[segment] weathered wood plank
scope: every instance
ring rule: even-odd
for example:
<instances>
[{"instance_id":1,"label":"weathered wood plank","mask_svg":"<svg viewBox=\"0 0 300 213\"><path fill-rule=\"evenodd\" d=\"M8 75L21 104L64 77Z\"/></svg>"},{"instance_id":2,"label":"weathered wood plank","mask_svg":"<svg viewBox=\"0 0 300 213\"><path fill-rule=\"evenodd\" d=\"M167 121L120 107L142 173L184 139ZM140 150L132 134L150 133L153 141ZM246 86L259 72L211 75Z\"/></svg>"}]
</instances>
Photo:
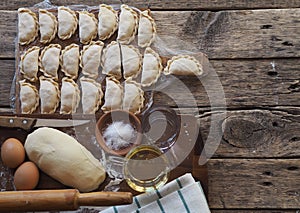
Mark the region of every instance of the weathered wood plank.
<instances>
[{"instance_id":1,"label":"weathered wood plank","mask_svg":"<svg viewBox=\"0 0 300 213\"><path fill-rule=\"evenodd\" d=\"M181 78L176 83L172 83L169 87L163 90L161 94L156 96L157 103L168 103L169 105L192 106L196 102L198 106L213 106L224 105L224 98L221 97L224 90L225 100L227 107L239 107L246 106L253 107L279 105L287 105L291 106L300 104L299 95L300 88L299 79L300 79L299 64L296 59L289 59L287 60L216 60L218 61L211 60L211 64L215 71L204 77L199 79L195 78ZM167 94L171 98L167 98Z\"/></svg>"},{"instance_id":2,"label":"weathered wood plank","mask_svg":"<svg viewBox=\"0 0 300 213\"><path fill-rule=\"evenodd\" d=\"M227 210L223 210L211 209L211 212L214 213L295 213L295 210L281 209L277 209L261 210L251 209L247 210L237 209L239 210L233 209Z\"/></svg>"},{"instance_id":3,"label":"weathered wood plank","mask_svg":"<svg viewBox=\"0 0 300 213\"><path fill-rule=\"evenodd\" d=\"M293 109L293 112L283 109L263 110L237 110L224 112L206 113L202 114L199 120L200 126L200 130L204 143L206 143L205 150L207 156L212 156L215 158L222 157L235 158L233 157L256 158L269 158L292 157L300 157L300 108Z\"/></svg>"},{"instance_id":4,"label":"weathered wood plank","mask_svg":"<svg viewBox=\"0 0 300 213\"><path fill-rule=\"evenodd\" d=\"M5 1L1 1L0 6L1 9L4 10L16 10L21 7L29 7L42 1L37 0L23 1L15 1L3 0Z\"/></svg>"},{"instance_id":5,"label":"weathered wood plank","mask_svg":"<svg viewBox=\"0 0 300 213\"><path fill-rule=\"evenodd\" d=\"M0 57L11 58L15 56L15 40L17 33L17 21L16 23L17 17L17 13L13 11L0 11L0 38Z\"/></svg>"},{"instance_id":6,"label":"weathered wood plank","mask_svg":"<svg viewBox=\"0 0 300 213\"><path fill-rule=\"evenodd\" d=\"M14 113L14 110L12 108L4 107L0 107L0 113L3 114L10 114Z\"/></svg>"},{"instance_id":7,"label":"weathered wood plank","mask_svg":"<svg viewBox=\"0 0 300 213\"><path fill-rule=\"evenodd\" d=\"M300 158L300 109L299 108L284 109L284 108L265 110L243 110L227 111L226 115L219 113L212 120L210 115L203 114L201 118L199 118L200 132L202 139L206 144L205 149L206 156L214 158ZM184 114L192 114L196 109L190 109L180 109L180 112ZM12 112L7 108L0 108L0 112L5 113Z\"/></svg>"},{"instance_id":8,"label":"weathered wood plank","mask_svg":"<svg viewBox=\"0 0 300 213\"><path fill-rule=\"evenodd\" d=\"M179 81L166 89L162 89L160 94L155 95L155 101L160 104L168 104L175 107L177 102L180 107L196 106L203 107L209 107L213 105L221 105L226 101L226 106L230 108L235 107L235 108L244 106L253 107L285 105L289 106L300 105L299 95L300 89L300 69L299 71L300 61L297 59L276 59L272 60L210 60L215 71L200 79L194 77L184 78L180 78ZM0 105L4 106L9 104L11 83L14 75L14 60L0 60L0 65L1 69L0 76L1 93L0 100ZM225 100L217 98L223 91L225 95Z\"/></svg>"},{"instance_id":9,"label":"weathered wood plank","mask_svg":"<svg viewBox=\"0 0 300 213\"><path fill-rule=\"evenodd\" d=\"M10 101L11 95L13 92L11 93L11 88L13 84L13 80L15 71L15 65L14 60L0 60L0 89L1 93L0 98L0 107L9 107L10 105Z\"/></svg>"},{"instance_id":10,"label":"weathered wood plank","mask_svg":"<svg viewBox=\"0 0 300 213\"><path fill-rule=\"evenodd\" d=\"M300 21L300 9L276 9L272 10L225 11L216 12L198 11L153 11L153 16L156 21L159 38L157 40L156 44L163 52L163 49L173 50L204 51L211 59L228 58L261 58L284 57L299 57L300 55ZM17 17L15 11L2 11L0 13L0 34L2 39L0 41L0 57L14 57L14 41L16 34L16 27Z\"/></svg>"},{"instance_id":11,"label":"weathered wood plank","mask_svg":"<svg viewBox=\"0 0 300 213\"><path fill-rule=\"evenodd\" d=\"M296 26L300 24L299 19L300 13L299 9L290 9L286 10L229 11L211 12L191 12L187 11L183 12L161 12L153 13L154 18L157 20L158 34L163 41L165 41L165 46L179 50L194 49L205 52L211 58L259 58L286 57L294 57L299 56L299 39L298 35L300 31Z\"/></svg>"},{"instance_id":12,"label":"weathered wood plank","mask_svg":"<svg viewBox=\"0 0 300 213\"><path fill-rule=\"evenodd\" d=\"M119 4L123 3L140 8L145 8L149 7L155 10L179 10L183 9L198 10L208 9L210 10L233 9L246 9L269 8L287 8L300 7L300 2L295 0L285 1L274 1L264 0L260 1L232 0L224 0L202 1L192 0L188 2L182 0L176 1L164 1L166 0L158 1L150 1L134 0L116 1L118 0L108 1L105 0L100 3L113 4ZM0 9L7 9L11 10L16 9L20 7L29 7L40 2L39 0L21 1L17 1L15 0L11 1L5 0L0 4ZM90 5L98 5L100 1L90 0L85 1L83 0L74 0L68 1L64 0L60 1L56 0L51 0L52 4L57 5L83 4Z\"/></svg>"},{"instance_id":13,"label":"weathered wood plank","mask_svg":"<svg viewBox=\"0 0 300 213\"><path fill-rule=\"evenodd\" d=\"M295 210L287 209L263 209L265 210L250 209L246 210L242 209L231 209L229 210L211 209L211 212L214 213L295 213Z\"/></svg>"},{"instance_id":14,"label":"weathered wood plank","mask_svg":"<svg viewBox=\"0 0 300 213\"><path fill-rule=\"evenodd\" d=\"M224 209L231 208L243 208L247 209L254 208L262 209L264 208L279 209L283 208L294 209L299 209L300 203L300 159L279 160L279 159L274 160L238 159L232 160L218 159L214 159L208 162L209 185L209 204L211 208L220 208Z\"/></svg>"}]
</instances>

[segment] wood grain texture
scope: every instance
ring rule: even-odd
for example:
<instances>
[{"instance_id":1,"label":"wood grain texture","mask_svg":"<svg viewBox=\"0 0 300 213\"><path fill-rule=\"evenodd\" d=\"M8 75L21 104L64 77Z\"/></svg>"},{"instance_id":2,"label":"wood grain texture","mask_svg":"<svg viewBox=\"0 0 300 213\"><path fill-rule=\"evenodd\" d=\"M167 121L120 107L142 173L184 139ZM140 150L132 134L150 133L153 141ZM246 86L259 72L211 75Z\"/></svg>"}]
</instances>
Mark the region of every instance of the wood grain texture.
<instances>
[{"instance_id":1,"label":"wood grain texture","mask_svg":"<svg viewBox=\"0 0 300 213\"><path fill-rule=\"evenodd\" d=\"M256 109L250 110L236 110L224 112L203 113L199 119L201 136L203 140L206 144L205 151L209 156L225 158L233 158L237 157L242 158L273 158L300 157L300 108L295 108L291 111L280 109L260 110ZM216 140L221 139L219 145ZM213 152L216 148L217 145L217 149L215 153Z\"/></svg>"},{"instance_id":2,"label":"wood grain texture","mask_svg":"<svg viewBox=\"0 0 300 213\"><path fill-rule=\"evenodd\" d=\"M179 78L177 83L173 83L167 88L161 89L157 88L158 92L155 97L156 104L167 104L171 106L187 107L196 106L201 107L222 106L226 101L226 106L230 108L251 107L276 106L287 106L300 105L299 99L300 85L300 70L298 69L300 62L298 59L276 59L272 60L210 60L215 71L200 79L193 77ZM12 82L14 74L14 60L0 60L0 66L2 71L0 73L0 85L2 93L0 97L1 106L9 106L11 84L6 83ZM225 100L218 98L224 90Z\"/></svg>"},{"instance_id":3,"label":"wood grain texture","mask_svg":"<svg viewBox=\"0 0 300 213\"><path fill-rule=\"evenodd\" d=\"M181 107L194 106L195 102L199 106L220 106L224 105L224 98L221 93L224 92L226 107L240 107L244 106L253 107L280 105L299 105L300 73L298 68L299 64L299 60L295 59L275 60L210 60L214 70L207 75L199 79L195 78L179 78L179 81L174 82L168 87L163 89L160 94L155 97L158 103L164 103L173 106L179 105Z\"/></svg>"},{"instance_id":4,"label":"wood grain texture","mask_svg":"<svg viewBox=\"0 0 300 213\"><path fill-rule=\"evenodd\" d=\"M285 9L280 10L262 10L228 11L212 12L202 11L192 12L188 11L172 12L152 12L157 24L158 34L163 41L165 41L165 46L171 48L180 50L193 49L199 50L204 52L211 58L261 58L284 57L295 57L299 56L299 39L298 41L299 28L295 27L299 24L300 9Z\"/></svg>"},{"instance_id":5,"label":"wood grain texture","mask_svg":"<svg viewBox=\"0 0 300 213\"><path fill-rule=\"evenodd\" d=\"M273 10L221 11L217 12L199 11L153 11L152 13L157 25L158 38L154 46L160 48L161 52L168 53L176 51L185 52L181 50L194 51L202 51L208 55L210 59L239 58L262 58L285 57L300 57L300 37L298 36L300 32L300 9L271 9ZM9 58L14 58L14 41L16 34L17 16L15 11L10 11L2 10L0 13L0 35L3 36L0 42L0 57Z\"/></svg>"},{"instance_id":6,"label":"wood grain texture","mask_svg":"<svg viewBox=\"0 0 300 213\"><path fill-rule=\"evenodd\" d=\"M225 210L211 209L211 212L214 213L295 213L295 210L281 209L274 209L262 210L250 209L246 210L238 209L239 210L235 209Z\"/></svg>"},{"instance_id":7,"label":"wood grain texture","mask_svg":"<svg viewBox=\"0 0 300 213\"><path fill-rule=\"evenodd\" d=\"M275 159L227 159L214 159L208 162L209 186L209 202L210 208L217 208L226 209L235 208L237 209L242 207L248 209L253 208L290 209L299 209L300 203L300 159L289 159L283 160Z\"/></svg>"},{"instance_id":8,"label":"wood grain texture","mask_svg":"<svg viewBox=\"0 0 300 213\"><path fill-rule=\"evenodd\" d=\"M11 102L11 94L14 94L14 92L11 93L11 88L13 84L13 80L15 71L15 65L14 60L0 60L0 71L1 69L0 76L0 89L1 93L0 98L0 107L9 107Z\"/></svg>"},{"instance_id":9,"label":"wood grain texture","mask_svg":"<svg viewBox=\"0 0 300 213\"><path fill-rule=\"evenodd\" d=\"M178 78L184 87L176 85L161 90L155 97L158 104L166 104L179 109L179 111L189 114L198 114L202 140L208 144L219 136L221 140L215 153L212 147L206 146L206 155L213 154L207 165L208 169L208 199L212 212L221 213L263 213L296 212L300 210L300 70L300 36L300 2L296 0L286 1L271 1L267 0L255 1L240 0L184 1L124 1L124 3L141 8L149 7L153 10L152 14L156 21L159 36L155 45L164 55L201 51L207 54L215 71L201 78ZM25 1L5 1L0 4L0 90L0 112L5 113L9 111L11 84L15 70L15 40L17 29L17 15L15 10L20 7L27 7L39 2L35 0ZM85 1L61 1L53 0L52 3L60 5L84 3L90 5L99 5L98 1L91 0ZM179 167L175 176L189 172L188 161ZM216 98L220 91L224 91L227 110L226 115L223 110L222 100ZM86 146L97 156L94 144ZM122 1L105 1L100 3L118 4ZM201 169L192 170L195 177L201 173ZM212 99L216 109L211 106ZM7 182L12 185L12 179Z\"/></svg>"},{"instance_id":10,"label":"wood grain texture","mask_svg":"<svg viewBox=\"0 0 300 213\"><path fill-rule=\"evenodd\" d=\"M61 190L28 190L20 192L21 191L8 191L0 193L0 206L2 212L18 212L21 208L23 212L38 211L42 211L65 210L77 210L81 206L111 206L116 205L129 204L133 201L131 193L125 192L99 192L81 193L76 189L63 189Z\"/></svg>"},{"instance_id":11,"label":"wood grain texture","mask_svg":"<svg viewBox=\"0 0 300 213\"><path fill-rule=\"evenodd\" d=\"M0 11L0 38L0 57L9 58L13 58L15 54L15 39L17 35L17 13L14 11Z\"/></svg>"},{"instance_id":12,"label":"wood grain texture","mask_svg":"<svg viewBox=\"0 0 300 213\"><path fill-rule=\"evenodd\" d=\"M197 10L209 9L209 10L232 9L247 9L270 8L287 8L300 7L300 3L296 0L285 1L283 0L277 1L261 0L263 1L229 0L222 0L202 1L192 0L187 2L183 0L176 1L165 1L167 0L159 1L147 1L147 2L139 0L132 0L116 1L118 0L108 1L105 0L100 3L113 4L120 4L122 2L131 6L142 8L146 8L148 7L155 10L180 10L184 9ZM12 1L5 0L0 4L0 9L16 9L20 7L28 7L40 2L39 0L21 1L14 0ZM94 5L98 5L100 1L90 0L85 1L83 0L74 0L68 1L64 0L60 1L56 0L51 0L52 4L59 5L81 4Z\"/></svg>"}]
</instances>

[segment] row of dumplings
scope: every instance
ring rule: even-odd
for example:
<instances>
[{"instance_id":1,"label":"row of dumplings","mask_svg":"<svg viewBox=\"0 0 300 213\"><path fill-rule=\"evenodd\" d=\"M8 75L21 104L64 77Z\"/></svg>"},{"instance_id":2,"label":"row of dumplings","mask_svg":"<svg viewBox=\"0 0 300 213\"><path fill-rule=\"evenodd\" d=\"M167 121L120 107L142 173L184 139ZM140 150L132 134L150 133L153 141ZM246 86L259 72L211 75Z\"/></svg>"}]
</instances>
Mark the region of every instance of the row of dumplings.
<instances>
[{"instance_id":1,"label":"row of dumplings","mask_svg":"<svg viewBox=\"0 0 300 213\"><path fill-rule=\"evenodd\" d=\"M117 42L113 41L102 51L104 44L100 41L92 41L89 45L85 45L80 52L79 45L73 43L67 46L62 50L60 44L51 44L47 46L41 51L37 45L30 48L21 56L20 67L20 72L24 78L32 82L38 81L38 71L40 70L44 76L58 81L58 71L60 66L64 75L72 79L77 79L80 66L82 69L82 74L87 77L94 79L98 77L101 64L102 64L102 73L110 76L114 76L118 80L123 77L126 79L137 77L142 70L141 82L143 86L149 86L156 82L162 70L162 64L159 55L149 47L147 47L144 53L144 57L140 54L139 50L131 45L121 45L121 49ZM121 67L123 65L123 73Z\"/></svg>"},{"instance_id":2,"label":"row of dumplings","mask_svg":"<svg viewBox=\"0 0 300 213\"><path fill-rule=\"evenodd\" d=\"M121 45L119 46L117 42L113 41L108 45L104 51L103 62L103 68L102 73L108 75L113 76L117 79L121 79L122 77L126 79L131 78L136 78L141 72L141 83L143 87L151 86L152 84L156 83L158 79L162 72L166 75L171 75L192 76L199 76L203 74L203 69L202 65L195 57L188 55L176 55L169 59L164 69L161 58L158 53L149 47L146 48L143 57L140 53L138 49L131 45Z\"/></svg>"},{"instance_id":3,"label":"row of dumplings","mask_svg":"<svg viewBox=\"0 0 300 213\"><path fill-rule=\"evenodd\" d=\"M99 7L98 20L93 13L86 11L78 11L78 19L76 13L76 12L67 7L62 6L58 7L57 13L57 17L49 11L44 9L39 9L38 18L36 14L27 8L20 8L18 11L18 21L19 42L22 46L31 43L40 33L40 42L46 44L52 41L56 37L56 33L61 40L69 39L79 28L79 33L80 43L87 44L89 43L98 36L99 40L105 40L109 38L118 30L117 41L123 44L128 44L133 40L138 32L138 45L141 47L147 47L153 42L156 32L156 26L154 20L150 15L148 10L143 11L139 14L130 7L125 4L121 5L120 14L109 5L101 4Z\"/></svg>"},{"instance_id":4,"label":"row of dumplings","mask_svg":"<svg viewBox=\"0 0 300 213\"><path fill-rule=\"evenodd\" d=\"M21 56L20 67L20 72L24 78L32 82L38 81L38 71L40 70L45 77L51 78L57 81L58 79L58 73L59 67L61 67L61 71L68 77L72 79L77 79L79 72L79 66L83 67L82 68L82 73L88 77L97 78L98 74L98 69L100 64L102 49L104 45L102 41L92 42L88 45L84 46L81 52L78 44L73 43L67 46L62 50L61 45L57 44L51 44L45 47L41 52L40 47L34 46L25 51Z\"/></svg>"},{"instance_id":5,"label":"row of dumplings","mask_svg":"<svg viewBox=\"0 0 300 213\"><path fill-rule=\"evenodd\" d=\"M39 79L40 85L38 90L34 85L23 80L19 81L20 89L20 96L21 112L25 114L30 114L36 111L39 106L41 114L50 114L55 113L60 104L59 114L69 114L76 113L81 100L83 114L94 114L100 107L105 112L116 109L122 109L130 111L134 113L139 113L142 109L144 105L144 93L139 84L129 79L122 84L113 77L106 77L106 83L105 96L103 93L101 84L92 79L84 77L80 78L80 84L81 92L78 85L74 80L64 76L60 89L57 81L56 83L53 79L42 76ZM104 95L104 104L102 105L102 100Z\"/></svg>"},{"instance_id":6,"label":"row of dumplings","mask_svg":"<svg viewBox=\"0 0 300 213\"><path fill-rule=\"evenodd\" d=\"M160 75L163 69L161 58L154 50L149 47L145 48L143 57L139 50L132 45L121 45L114 41L113 41L102 51L104 44L100 41L92 41L89 45L85 45L81 51L79 49L79 45L73 43L61 50L61 46L58 44L51 44L47 46L41 51L37 45L30 48L21 56L20 71L25 79L33 82L37 81L39 69L46 77L58 80L58 71L60 66L62 72L68 77L75 80L78 76L79 68L81 66L83 75L90 78L96 79L99 75L100 65L102 65L102 73L109 76L113 76L118 80L122 78L126 79L131 78L135 78L141 74L141 83L143 87L150 86L156 82ZM202 72L202 66L194 57L185 55L173 56L168 62L164 70L164 74L187 75L200 75Z\"/></svg>"}]
</instances>

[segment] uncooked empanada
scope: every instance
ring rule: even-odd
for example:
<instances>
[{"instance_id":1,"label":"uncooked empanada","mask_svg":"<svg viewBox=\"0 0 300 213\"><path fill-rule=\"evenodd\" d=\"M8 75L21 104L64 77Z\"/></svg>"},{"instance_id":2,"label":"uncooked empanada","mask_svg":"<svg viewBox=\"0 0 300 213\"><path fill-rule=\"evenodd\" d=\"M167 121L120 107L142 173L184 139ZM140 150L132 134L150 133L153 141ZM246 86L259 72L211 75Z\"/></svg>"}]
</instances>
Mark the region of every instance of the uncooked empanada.
<instances>
[{"instance_id":1,"label":"uncooked empanada","mask_svg":"<svg viewBox=\"0 0 300 213\"><path fill-rule=\"evenodd\" d=\"M101 63L101 59L102 51L104 44L104 43L100 41L94 42L93 40L90 44L83 47L83 50L81 50L80 65L82 68L82 73L87 76L91 78L97 78L99 73L99 68Z\"/></svg>"},{"instance_id":2,"label":"uncooked empanada","mask_svg":"<svg viewBox=\"0 0 300 213\"><path fill-rule=\"evenodd\" d=\"M150 86L155 83L156 83L161 73L163 68L160 56L154 51L149 47L147 47L144 52L143 65L141 77L141 84L143 87Z\"/></svg>"},{"instance_id":3,"label":"uncooked empanada","mask_svg":"<svg viewBox=\"0 0 300 213\"><path fill-rule=\"evenodd\" d=\"M90 13L86 11L80 11L79 14L79 34L80 42L84 44L87 44L94 39L97 35L97 21L94 14Z\"/></svg>"},{"instance_id":4,"label":"uncooked empanada","mask_svg":"<svg viewBox=\"0 0 300 213\"><path fill-rule=\"evenodd\" d=\"M23 75L24 78L29 80L31 81L35 81L38 79L37 76L39 65L39 54L40 48L36 46L34 46L30 48L21 56L20 69L20 71Z\"/></svg>"},{"instance_id":5,"label":"uncooked empanada","mask_svg":"<svg viewBox=\"0 0 300 213\"><path fill-rule=\"evenodd\" d=\"M77 28L78 22L78 20L75 12L67 7L61 6L59 7L58 8L58 37L63 40L70 38L75 32Z\"/></svg>"},{"instance_id":6,"label":"uncooked empanada","mask_svg":"<svg viewBox=\"0 0 300 213\"><path fill-rule=\"evenodd\" d=\"M124 93L122 107L123 110L126 110L136 114L141 112L142 107L143 109L144 103L144 93L142 89L141 90L141 85L133 81L131 80L133 79L127 79L125 82L124 89Z\"/></svg>"},{"instance_id":7,"label":"uncooked empanada","mask_svg":"<svg viewBox=\"0 0 300 213\"><path fill-rule=\"evenodd\" d=\"M102 102L103 94L101 87L101 84L97 83L95 80L83 77L79 79L81 80L80 81L82 93L82 106L83 114L94 114L99 108Z\"/></svg>"},{"instance_id":8,"label":"uncooked empanada","mask_svg":"<svg viewBox=\"0 0 300 213\"><path fill-rule=\"evenodd\" d=\"M40 9L39 12L39 22L40 38L40 42L44 44L51 42L54 39L57 32L57 21L55 16L50 12L44 9Z\"/></svg>"},{"instance_id":9,"label":"uncooked empanada","mask_svg":"<svg viewBox=\"0 0 300 213\"><path fill-rule=\"evenodd\" d=\"M53 80L54 79L43 77L45 76L41 76L40 79L40 87L39 92L40 96L41 112L43 114L50 114L55 112L59 104L60 96L59 86L58 83Z\"/></svg>"},{"instance_id":10,"label":"uncooked empanada","mask_svg":"<svg viewBox=\"0 0 300 213\"><path fill-rule=\"evenodd\" d=\"M169 75L169 74L178 75L185 75L183 76L194 75L198 76L201 75L203 72L202 65L200 64L198 60L191 56L187 55L179 55L171 58L167 63L167 65L164 70L164 74Z\"/></svg>"},{"instance_id":11,"label":"uncooked empanada","mask_svg":"<svg viewBox=\"0 0 300 213\"><path fill-rule=\"evenodd\" d=\"M63 114L68 114L75 113L80 101L80 92L78 86L72 79L65 77L62 80L61 93L60 91L61 98L60 113Z\"/></svg>"},{"instance_id":12,"label":"uncooked empanada","mask_svg":"<svg viewBox=\"0 0 300 213\"><path fill-rule=\"evenodd\" d=\"M30 114L36 110L39 104L39 97L38 92L35 86L29 83L26 83L25 80L21 80L23 81L19 81L20 89L20 97L21 109L21 113L28 114Z\"/></svg>"},{"instance_id":13,"label":"uncooked empanada","mask_svg":"<svg viewBox=\"0 0 300 213\"><path fill-rule=\"evenodd\" d=\"M61 71L67 76L73 79L77 78L78 74L79 66L79 47L78 45L73 43L73 44L70 45L65 47L62 51L61 56Z\"/></svg>"},{"instance_id":14,"label":"uncooked empanada","mask_svg":"<svg viewBox=\"0 0 300 213\"><path fill-rule=\"evenodd\" d=\"M121 45L122 57L123 75L125 79L131 77L133 78L139 75L142 65L142 57L138 49L131 45Z\"/></svg>"},{"instance_id":15,"label":"uncooked empanada","mask_svg":"<svg viewBox=\"0 0 300 213\"><path fill-rule=\"evenodd\" d=\"M156 33L156 25L153 18L149 15L149 11L147 10L144 11L140 13L140 14L138 30L138 45L141 47L145 47L150 46L153 41L154 41Z\"/></svg>"},{"instance_id":16,"label":"uncooked empanada","mask_svg":"<svg viewBox=\"0 0 300 213\"><path fill-rule=\"evenodd\" d=\"M48 77L52 78L56 80L58 79L58 70L60 62L60 58L61 46L58 44L50 44L50 45L45 47L42 51L40 57L40 71L43 72L46 77Z\"/></svg>"},{"instance_id":17,"label":"uncooked empanada","mask_svg":"<svg viewBox=\"0 0 300 213\"><path fill-rule=\"evenodd\" d=\"M110 38L118 28L118 14L111 6L103 4L101 4L99 5L98 24L98 35L100 40L104 40Z\"/></svg>"},{"instance_id":18,"label":"uncooked empanada","mask_svg":"<svg viewBox=\"0 0 300 213\"><path fill-rule=\"evenodd\" d=\"M118 79L119 79L122 77L121 68L121 59L120 48L118 43L114 41L113 41L104 49L103 53L102 62L103 71L102 69L103 74L110 75L108 76L113 76Z\"/></svg>"},{"instance_id":19,"label":"uncooked empanada","mask_svg":"<svg viewBox=\"0 0 300 213\"><path fill-rule=\"evenodd\" d=\"M121 10L119 20L118 34L117 39L120 43L125 44L129 44L135 37L136 31L137 33L138 23L138 16L136 12L131 8L128 6L124 4L122 5L121 6Z\"/></svg>"},{"instance_id":20,"label":"uncooked empanada","mask_svg":"<svg viewBox=\"0 0 300 213\"><path fill-rule=\"evenodd\" d=\"M21 45L25 45L30 43L35 40L35 39L38 35L38 20L36 14L31 11L31 10L24 8L19 8L18 11L18 34L19 42Z\"/></svg>"},{"instance_id":21,"label":"uncooked empanada","mask_svg":"<svg viewBox=\"0 0 300 213\"><path fill-rule=\"evenodd\" d=\"M123 88L119 81L113 77L107 77L106 80L106 87L105 91L104 104L101 109L105 112L111 111L112 110L121 109L122 107Z\"/></svg>"}]
</instances>

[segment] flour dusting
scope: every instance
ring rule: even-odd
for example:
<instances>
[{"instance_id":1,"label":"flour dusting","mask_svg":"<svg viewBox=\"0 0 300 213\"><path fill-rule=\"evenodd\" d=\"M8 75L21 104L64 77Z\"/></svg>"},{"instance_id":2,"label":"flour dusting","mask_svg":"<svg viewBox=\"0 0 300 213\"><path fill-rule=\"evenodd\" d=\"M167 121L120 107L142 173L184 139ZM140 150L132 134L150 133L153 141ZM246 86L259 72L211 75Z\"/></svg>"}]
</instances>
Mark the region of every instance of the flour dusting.
<instances>
[{"instance_id":1,"label":"flour dusting","mask_svg":"<svg viewBox=\"0 0 300 213\"><path fill-rule=\"evenodd\" d=\"M134 142L135 136L136 138L137 133L131 125L122 121L116 121L109 125L105 131L104 130L103 136L107 146L111 149L114 150L119 150L127 147Z\"/></svg>"}]
</instances>

